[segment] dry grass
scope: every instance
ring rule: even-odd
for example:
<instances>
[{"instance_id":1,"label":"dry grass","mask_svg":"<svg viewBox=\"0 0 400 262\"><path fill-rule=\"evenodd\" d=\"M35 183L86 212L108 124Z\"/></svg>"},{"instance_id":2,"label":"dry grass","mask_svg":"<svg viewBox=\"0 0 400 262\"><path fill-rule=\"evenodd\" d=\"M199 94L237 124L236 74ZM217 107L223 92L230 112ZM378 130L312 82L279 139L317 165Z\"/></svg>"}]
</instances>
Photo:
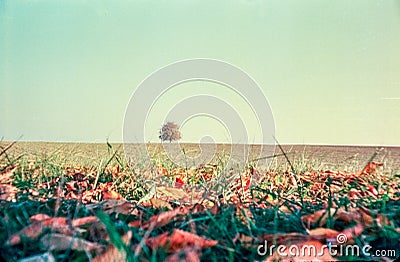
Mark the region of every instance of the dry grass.
<instances>
[{"instance_id":1,"label":"dry grass","mask_svg":"<svg viewBox=\"0 0 400 262\"><path fill-rule=\"evenodd\" d=\"M400 149L395 147L382 149L374 160L385 166L365 173L360 172L377 149L370 147L282 146L294 168L281 156L273 158L259 160L250 162L243 168L225 170L224 165L229 157L230 145L218 145L218 152L211 164L190 163L181 168L169 160L158 143L147 145L152 157L151 162L142 162L140 156L127 164L121 145L114 144L16 143L0 156L0 173L5 181L0 181L10 192L2 195L0 218L0 238L3 244L13 234L31 223L28 219L39 212L54 217L66 217L70 219L97 215L106 226L110 240L101 238L101 229L88 228L84 233L78 233L85 239L105 246L110 242L121 249L132 246L132 252L127 250L126 259L161 260L172 254L163 249L153 250L143 247L139 257L134 257L137 246L143 239L154 237L177 228L219 241L217 246L201 250L203 260L259 260L255 244L266 234L308 233L302 218L319 210L335 210L353 212L361 207L374 212L376 219L367 225L363 220L363 233L355 239L357 244L373 243L375 248L395 248L399 255L400 217ZM156 214L161 214L168 209L183 206L195 207L195 203L204 206L204 210L195 213L180 215L149 232L143 224L139 228L128 226L140 221L146 221ZM48 251L37 243L28 240L14 246L1 246L1 255L8 260L15 260ZM104 202L106 196L113 198L122 197L135 211L125 212L125 207L116 206L106 210L107 216L95 212L92 205ZM96 253L69 249L50 252L58 260L90 260ZM314 226L340 231L360 222L356 219L345 224L330 212L323 223L316 221ZM185 156L194 156L200 151L197 145L184 144ZM259 158L260 146L252 145L249 160ZM129 244L125 246L120 236L125 232L133 232ZM70 186L78 183L81 189L73 191ZM243 237L249 237L253 244L246 244ZM189 254L199 254L199 250L184 251ZM10 143L1 142L2 149ZM13 173L9 178L4 178L6 173ZM386 219L383 224L379 217ZM277 148L276 155L281 153Z\"/></svg>"}]
</instances>

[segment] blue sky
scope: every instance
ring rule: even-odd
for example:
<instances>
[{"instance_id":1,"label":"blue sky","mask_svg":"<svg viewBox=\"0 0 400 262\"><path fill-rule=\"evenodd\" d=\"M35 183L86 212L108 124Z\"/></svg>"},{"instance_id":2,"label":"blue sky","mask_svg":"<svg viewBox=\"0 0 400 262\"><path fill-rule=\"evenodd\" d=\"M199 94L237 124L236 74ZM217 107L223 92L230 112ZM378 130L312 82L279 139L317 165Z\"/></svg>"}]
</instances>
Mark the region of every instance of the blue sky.
<instances>
[{"instance_id":1,"label":"blue sky","mask_svg":"<svg viewBox=\"0 0 400 262\"><path fill-rule=\"evenodd\" d=\"M88 142L121 141L124 115L129 99L137 87L149 74L170 63L191 58L209 58L225 61L241 68L257 81L268 100L273 111L276 127L276 136L281 143L400 145L400 3L396 1L250 1L91 1L0 1L0 136L5 140L15 140L22 134L25 141L75 141ZM253 142L258 142L259 131L247 105L221 84L194 83L180 86L163 95L155 105L146 130L146 140L156 141L163 114L186 96L200 91L230 102L243 117ZM213 135L217 142L229 142L229 130L211 118L198 118L188 122L182 128L184 142L198 142L203 135Z\"/></svg>"}]
</instances>

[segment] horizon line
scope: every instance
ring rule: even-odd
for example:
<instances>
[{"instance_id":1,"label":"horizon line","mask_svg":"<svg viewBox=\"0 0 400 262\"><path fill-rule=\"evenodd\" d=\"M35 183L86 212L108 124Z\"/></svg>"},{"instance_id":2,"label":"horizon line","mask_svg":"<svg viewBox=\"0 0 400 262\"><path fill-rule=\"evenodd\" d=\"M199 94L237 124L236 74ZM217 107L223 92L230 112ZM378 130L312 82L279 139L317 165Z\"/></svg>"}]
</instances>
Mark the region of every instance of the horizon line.
<instances>
[{"instance_id":1,"label":"horizon line","mask_svg":"<svg viewBox=\"0 0 400 262\"><path fill-rule=\"evenodd\" d=\"M400 147L400 145L373 144L347 144L315 143L280 143L281 145L288 146L320 146L355 147L359 146L364 147ZM124 142L118 141L110 141L98 142L76 141L48 141L42 140L20 141L16 140L12 141L6 140L0 140L0 143L14 143L12 142L21 143L52 143L75 144L104 144L108 143L113 144L125 144ZM136 142L128 143L126 144L162 144L162 142L149 142L144 143L140 143ZM242 145L246 143L231 143L223 142L215 144L222 145L227 145L231 144L238 145ZM273 144L253 143L248 143L248 145L267 145L271 146ZM182 144L201 144L196 142L179 142ZM214 144L212 143L201 143L203 144ZM168 141L164 143L169 144ZM275 147L278 144L274 144Z\"/></svg>"}]
</instances>

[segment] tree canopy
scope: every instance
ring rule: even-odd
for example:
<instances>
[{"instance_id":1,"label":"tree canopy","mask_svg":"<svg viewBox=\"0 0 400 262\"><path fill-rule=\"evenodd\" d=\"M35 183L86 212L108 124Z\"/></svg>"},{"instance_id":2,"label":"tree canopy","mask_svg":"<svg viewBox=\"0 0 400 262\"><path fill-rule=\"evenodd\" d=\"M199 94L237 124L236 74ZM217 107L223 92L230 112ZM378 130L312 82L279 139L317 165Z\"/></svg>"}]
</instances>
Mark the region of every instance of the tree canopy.
<instances>
[{"instance_id":1,"label":"tree canopy","mask_svg":"<svg viewBox=\"0 0 400 262\"><path fill-rule=\"evenodd\" d=\"M181 140L181 133L177 124L173 122L168 122L161 127L159 138L163 141L167 141L169 140L170 142L179 140L180 138Z\"/></svg>"}]
</instances>

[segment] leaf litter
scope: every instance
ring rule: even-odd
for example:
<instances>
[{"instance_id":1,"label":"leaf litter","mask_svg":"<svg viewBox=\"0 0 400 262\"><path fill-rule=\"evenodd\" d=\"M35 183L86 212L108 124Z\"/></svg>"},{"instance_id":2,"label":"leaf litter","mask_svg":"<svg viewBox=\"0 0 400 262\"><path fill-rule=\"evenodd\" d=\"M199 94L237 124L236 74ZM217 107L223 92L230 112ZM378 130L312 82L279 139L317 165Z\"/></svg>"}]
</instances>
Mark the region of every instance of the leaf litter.
<instances>
[{"instance_id":1,"label":"leaf litter","mask_svg":"<svg viewBox=\"0 0 400 262\"><path fill-rule=\"evenodd\" d=\"M218 174L218 165L204 165L192 170L168 168L161 165L157 167L158 174L171 180L171 184L156 186L153 191L144 189L139 197L132 198L131 191L122 189L115 181L107 181L92 167L66 165L60 169L65 181L57 177L50 177L43 181L36 180L36 184L29 189L15 182L15 177L26 171L35 176L46 169L38 167L31 161L26 167L4 164L0 170L0 200L3 206L1 226L4 230L1 236L5 243L1 249L1 256L11 258L11 253L19 253L18 259L43 256L56 257L64 252L95 261L126 261L136 257L145 260L156 258L168 261L197 261L230 257L234 260L261 260L272 261L284 259L275 251L267 255L257 254L257 248L266 241L288 247L295 244L299 246L313 245L319 252L327 242L336 243L339 235L344 235L347 241L344 245L393 241L386 248L394 247L399 255L400 251L396 245L400 236L400 219L399 186L382 174L383 163L370 161L358 172L327 170L310 170L295 174L288 170L272 170L262 171L251 165L231 183L226 185L226 193L218 196L211 186L205 190L197 186L199 181L212 182ZM103 168L105 174L113 179L126 176L129 172L119 164ZM309 256L288 257L293 261L314 260ZM327 252L320 260L339 260L343 257L333 257ZM50 208L53 198L61 202L57 211ZM17 251L27 244L37 248L26 252ZM28 210L19 203L30 203L36 207ZM252 185L253 175L258 177L257 186ZM62 193L57 196L56 188L61 188ZM377 183L375 177L382 178ZM12 221L15 216L18 221Z\"/></svg>"}]
</instances>

